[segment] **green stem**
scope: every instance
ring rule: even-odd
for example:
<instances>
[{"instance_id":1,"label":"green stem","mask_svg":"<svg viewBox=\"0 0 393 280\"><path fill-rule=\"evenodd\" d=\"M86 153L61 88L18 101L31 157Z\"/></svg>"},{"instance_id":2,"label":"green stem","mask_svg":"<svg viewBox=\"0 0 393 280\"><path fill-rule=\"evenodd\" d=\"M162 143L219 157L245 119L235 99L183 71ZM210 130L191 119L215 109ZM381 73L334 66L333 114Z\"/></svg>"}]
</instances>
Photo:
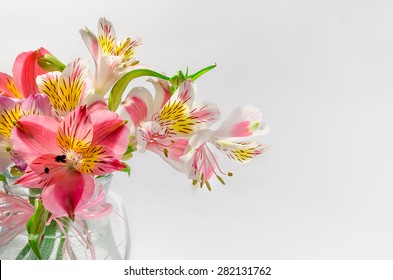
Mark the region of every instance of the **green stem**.
<instances>
[{"instance_id":1,"label":"green stem","mask_svg":"<svg viewBox=\"0 0 393 280\"><path fill-rule=\"evenodd\" d=\"M25 259L25 258L29 252L30 252L31 248L29 243L27 243L24 247L19 253L16 258L16 260L21 260Z\"/></svg>"},{"instance_id":2,"label":"green stem","mask_svg":"<svg viewBox=\"0 0 393 280\"><path fill-rule=\"evenodd\" d=\"M169 80L169 77L167 77L161 74L151 70L147 69L137 69L131 71L127 73L121 78L118 80L112 89L110 93L108 102L108 106L111 111L116 111L121 101L122 96L129 83L136 78L144 76L147 76L160 78L165 80Z\"/></svg>"},{"instance_id":3,"label":"green stem","mask_svg":"<svg viewBox=\"0 0 393 280\"><path fill-rule=\"evenodd\" d=\"M56 260L62 260L63 258L63 248L65 240L65 237L61 237L59 242L56 254Z\"/></svg>"}]
</instances>

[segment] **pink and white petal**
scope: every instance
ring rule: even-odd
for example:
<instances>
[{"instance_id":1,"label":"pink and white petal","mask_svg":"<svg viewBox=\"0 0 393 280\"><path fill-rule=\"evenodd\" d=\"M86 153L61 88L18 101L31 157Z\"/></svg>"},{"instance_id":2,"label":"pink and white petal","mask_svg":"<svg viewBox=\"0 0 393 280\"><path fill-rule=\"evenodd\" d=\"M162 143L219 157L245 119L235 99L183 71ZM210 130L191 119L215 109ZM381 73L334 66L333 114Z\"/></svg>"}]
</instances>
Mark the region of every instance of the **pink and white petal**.
<instances>
[{"instance_id":1,"label":"pink and white petal","mask_svg":"<svg viewBox=\"0 0 393 280\"><path fill-rule=\"evenodd\" d=\"M78 169L81 173L92 175L103 175L111 173L126 168L126 166L117 159L116 160L115 155L111 149L105 146L95 145L96 146L91 145L87 150L83 152L81 164Z\"/></svg>"},{"instance_id":2,"label":"pink and white petal","mask_svg":"<svg viewBox=\"0 0 393 280\"><path fill-rule=\"evenodd\" d=\"M25 114L37 114L41 115L52 116L52 106L48 97L44 94L32 94L26 99L22 102L21 109Z\"/></svg>"},{"instance_id":3,"label":"pink and white petal","mask_svg":"<svg viewBox=\"0 0 393 280\"><path fill-rule=\"evenodd\" d=\"M105 18L101 18L99 19L98 28L98 41L100 45L102 52L103 55L110 55L115 54L117 41L116 36L115 30L111 22L105 19Z\"/></svg>"},{"instance_id":4,"label":"pink and white petal","mask_svg":"<svg viewBox=\"0 0 393 280\"><path fill-rule=\"evenodd\" d=\"M16 127L11 131L11 140L15 153L20 156L29 164L36 158L45 154L60 154L61 151L56 143L56 133L60 124L56 120L47 116L37 115L28 115L19 120Z\"/></svg>"},{"instance_id":5,"label":"pink and white petal","mask_svg":"<svg viewBox=\"0 0 393 280\"><path fill-rule=\"evenodd\" d=\"M172 95L170 99L171 101L176 100L181 100L191 108L194 101L195 96L197 87L195 83L191 80L185 80L179 87L173 95Z\"/></svg>"},{"instance_id":6,"label":"pink and white petal","mask_svg":"<svg viewBox=\"0 0 393 280\"><path fill-rule=\"evenodd\" d=\"M163 139L158 139L153 142L148 143L146 148L151 151L154 152L159 155L163 158L166 158L177 161L183 156L187 150L189 146L188 143L188 139L184 138L177 138L169 139L171 138L167 138Z\"/></svg>"},{"instance_id":7,"label":"pink and white petal","mask_svg":"<svg viewBox=\"0 0 393 280\"><path fill-rule=\"evenodd\" d=\"M15 85L12 77L5 73L0 72L0 96L13 97L17 98L21 98L23 97L21 93L18 90Z\"/></svg>"},{"instance_id":8,"label":"pink and white petal","mask_svg":"<svg viewBox=\"0 0 393 280\"><path fill-rule=\"evenodd\" d=\"M199 129L208 126L213 123L217 121L220 117L220 113L217 106L213 103L203 102L198 106L191 111L190 114L193 119L196 120L197 124L199 124Z\"/></svg>"},{"instance_id":9,"label":"pink and white petal","mask_svg":"<svg viewBox=\"0 0 393 280\"><path fill-rule=\"evenodd\" d=\"M216 148L226 154L229 158L234 160L240 163L246 163L256 156L262 154L266 148L266 147L256 141L240 142L233 142L216 138L212 138L209 142L213 144Z\"/></svg>"},{"instance_id":10,"label":"pink and white petal","mask_svg":"<svg viewBox=\"0 0 393 280\"><path fill-rule=\"evenodd\" d=\"M189 145L191 150L196 149L204 145L209 141L213 134L213 131L209 129L204 129L199 131L192 136L189 141Z\"/></svg>"},{"instance_id":11,"label":"pink and white petal","mask_svg":"<svg viewBox=\"0 0 393 280\"><path fill-rule=\"evenodd\" d=\"M140 38L136 38L130 39L132 38L128 38L123 41L119 42L116 47L115 55L123 57L123 61L127 66L132 67L140 62L135 59L135 56L137 47L141 45L141 40Z\"/></svg>"},{"instance_id":12,"label":"pink and white petal","mask_svg":"<svg viewBox=\"0 0 393 280\"><path fill-rule=\"evenodd\" d=\"M111 55L106 55L101 57L98 69L96 69L95 84L95 93L103 95L110 91L114 84L126 73L127 69L122 62L122 57L119 57Z\"/></svg>"},{"instance_id":13,"label":"pink and white petal","mask_svg":"<svg viewBox=\"0 0 393 280\"><path fill-rule=\"evenodd\" d=\"M55 184L45 188L42 194L42 200L44 205L47 210L56 215L61 216L67 215L73 220L75 215L74 213L85 208L85 205L88 204L94 193L94 189L95 185L92 176L83 174L75 170L66 169L61 179L55 182Z\"/></svg>"},{"instance_id":14,"label":"pink and white petal","mask_svg":"<svg viewBox=\"0 0 393 280\"><path fill-rule=\"evenodd\" d=\"M151 119L153 99L151 94L146 88L142 87L134 87L128 94L125 100L121 103L121 107L126 111L134 125L135 126L139 126L140 122L145 120L149 120Z\"/></svg>"},{"instance_id":15,"label":"pink and white petal","mask_svg":"<svg viewBox=\"0 0 393 280\"><path fill-rule=\"evenodd\" d=\"M152 121L147 121L149 122L142 122L136 131L136 136L137 144L138 142L137 148L139 152L145 152L146 148L147 145L156 134L160 133L162 129L160 125L156 122Z\"/></svg>"},{"instance_id":16,"label":"pink and white petal","mask_svg":"<svg viewBox=\"0 0 393 280\"><path fill-rule=\"evenodd\" d=\"M234 110L231 113L228 117L222 124L215 132L215 136L221 138L243 137L247 137L255 135L262 135L268 133L268 127L261 123L262 118L262 114L259 108L251 105L246 105L238 107Z\"/></svg>"},{"instance_id":17,"label":"pink and white petal","mask_svg":"<svg viewBox=\"0 0 393 280\"><path fill-rule=\"evenodd\" d=\"M125 152L128 146L129 138L129 128L127 127L125 122L121 119L117 113L106 110L97 110L91 113L91 118L94 132L91 146L92 145L100 145L109 147L114 153L116 158L121 158Z\"/></svg>"},{"instance_id":18,"label":"pink and white petal","mask_svg":"<svg viewBox=\"0 0 393 280\"><path fill-rule=\"evenodd\" d=\"M170 90L170 86L169 82L164 80L158 79L158 81L152 80L154 79L149 78L147 81L152 83L155 89L155 94L152 108L151 113L152 114L158 113L168 101L171 97Z\"/></svg>"},{"instance_id":19,"label":"pink and white petal","mask_svg":"<svg viewBox=\"0 0 393 280\"><path fill-rule=\"evenodd\" d=\"M199 180L204 183L210 179L215 172L215 170L218 166L217 165L217 160L216 156L212 153L208 147L205 144L196 149L192 150L179 159L186 168L188 177L193 180Z\"/></svg>"},{"instance_id":20,"label":"pink and white petal","mask_svg":"<svg viewBox=\"0 0 393 280\"><path fill-rule=\"evenodd\" d=\"M80 32L82 38L90 52L95 62L96 67L98 67L98 63L100 62L101 54L101 52L98 40L95 34L92 32L87 28L83 29L81 29Z\"/></svg>"},{"instance_id":21,"label":"pink and white petal","mask_svg":"<svg viewBox=\"0 0 393 280\"><path fill-rule=\"evenodd\" d=\"M32 94L38 93L39 91L36 82L37 75L38 76L46 73L46 71L41 68L38 63L38 58L45 54L51 54L45 48L41 48L34 51L24 52L18 55L14 63L13 70L12 69L15 84L18 89L25 98Z\"/></svg>"},{"instance_id":22,"label":"pink and white petal","mask_svg":"<svg viewBox=\"0 0 393 280\"><path fill-rule=\"evenodd\" d=\"M77 108L77 109L66 115L64 119L60 123L57 135L56 134L57 143L61 148L64 152L68 150L73 150L77 152L80 152L87 148L91 145L93 138L93 127L92 122L87 110L86 106L82 106Z\"/></svg>"}]
</instances>

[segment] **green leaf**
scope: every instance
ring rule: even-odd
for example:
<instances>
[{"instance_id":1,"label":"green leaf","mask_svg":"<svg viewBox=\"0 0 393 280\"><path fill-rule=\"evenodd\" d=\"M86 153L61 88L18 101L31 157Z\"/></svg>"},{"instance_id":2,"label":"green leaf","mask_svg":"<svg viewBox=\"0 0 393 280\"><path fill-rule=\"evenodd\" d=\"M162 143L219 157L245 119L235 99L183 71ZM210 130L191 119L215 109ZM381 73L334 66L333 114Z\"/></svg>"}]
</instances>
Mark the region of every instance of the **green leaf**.
<instances>
[{"instance_id":1,"label":"green leaf","mask_svg":"<svg viewBox=\"0 0 393 280\"><path fill-rule=\"evenodd\" d=\"M4 182L4 183L8 182L6 180L6 177L2 174L0 174L0 181Z\"/></svg>"},{"instance_id":2,"label":"green leaf","mask_svg":"<svg viewBox=\"0 0 393 280\"><path fill-rule=\"evenodd\" d=\"M190 78L194 81L196 80L203 75L213 69L218 65L216 64L206 67L195 73L188 77Z\"/></svg>"},{"instance_id":3,"label":"green leaf","mask_svg":"<svg viewBox=\"0 0 393 280\"><path fill-rule=\"evenodd\" d=\"M133 152L137 151L136 150L134 146L128 146L126 151L123 155L121 159L124 161L124 160L128 160L132 158L133 154Z\"/></svg>"},{"instance_id":4,"label":"green leaf","mask_svg":"<svg viewBox=\"0 0 393 280\"><path fill-rule=\"evenodd\" d=\"M128 176L130 176L131 168L129 165L124 162L122 162L123 164L127 166L127 167L122 169L122 170L119 171L124 172L128 174Z\"/></svg>"},{"instance_id":5,"label":"green leaf","mask_svg":"<svg viewBox=\"0 0 393 280\"><path fill-rule=\"evenodd\" d=\"M55 57L53 55L47 54L45 54L38 58L38 61L37 61L41 68L49 72L56 71L64 72L62 71L65 69L66 65L60 61Z\"/></svg>"},{"instance_id":6,"label":"green leaf","mask_svg":"<svg viewBox=\"0 0 393 280\"><path fill-rule=\"evenodd\" d=\"M161 74L151 70L145 69L137 69L131 71L127 73L121 78L117 81L117 82L113 87L110 93L108 102L108 106L111 111L116 111L121 101L122 97L123 94L127 87L130 82L136 78L140 77L145 76L157 77L165 80L169 80L169 78Z\"/></svg>"},{"instance_id":7,"label":"green leaf","mask_svg":"<svg viewBox=\"0 0 393 280\"><path fill-rule=\"evenodd\" d=\"M28 233L28 240L32 250L39 260L43 258L40 251L40 246L41 240L46 228L46 222L50 216L50 212L45 209L40 199L35 199L35 212L26 224L26 228Z\"/></svg>"}]
</instances>

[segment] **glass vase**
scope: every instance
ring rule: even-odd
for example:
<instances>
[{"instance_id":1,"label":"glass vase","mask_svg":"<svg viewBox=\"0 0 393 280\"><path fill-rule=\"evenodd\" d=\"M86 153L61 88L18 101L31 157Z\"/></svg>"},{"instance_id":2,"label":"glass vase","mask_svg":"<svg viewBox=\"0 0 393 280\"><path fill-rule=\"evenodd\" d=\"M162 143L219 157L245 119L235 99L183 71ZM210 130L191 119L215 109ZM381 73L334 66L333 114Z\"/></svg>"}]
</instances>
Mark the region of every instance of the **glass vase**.
<instances>
[{"instance_id":1,"label":"glass vase","mask_svg":"<svg viewBox=\"0 0 393 280\"><path fill-rule=\"evenodd\" d=\"M68 218L68 223L62 224L63 231L59 225L53 221L46 227L45 234L40 243L40 247L42 259L68 259L83 260L90 259L109 260L128 259L130 252L130 239L128 222L124 205L121 197L111 190L110 186L112 178L112 174L95 179L96 190L101 189L104 193L106 202L112 204L112 210L110 214L96 219L84 219L72 222ZM27 231L25 230L4 244L0 244L0 260L12 259L34 260L38 258L33 252L29 244ZM19 185L14 185L16 178L11 177L9 173L5 173L6 182L0 182L0 189L8 194L28 200L35 199L38 195L30 190ZM6 230L4 227L0 228L0 237Z\"/></svg>"}]
</instances>

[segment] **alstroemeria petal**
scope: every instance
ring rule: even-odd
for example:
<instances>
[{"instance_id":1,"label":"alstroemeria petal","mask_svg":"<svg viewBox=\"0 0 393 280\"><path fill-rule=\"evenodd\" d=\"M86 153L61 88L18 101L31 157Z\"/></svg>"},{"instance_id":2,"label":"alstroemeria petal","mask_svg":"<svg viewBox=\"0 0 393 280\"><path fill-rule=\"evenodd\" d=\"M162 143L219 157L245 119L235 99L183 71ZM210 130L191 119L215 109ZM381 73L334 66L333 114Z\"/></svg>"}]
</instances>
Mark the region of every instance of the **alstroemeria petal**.
<instances>
[{"instance_id":1,"label":"alstroemeria petal","mask_svg":"<svg viewBox=\"0 0 393 280\"><path fill-rule=\"evenodd\" d=\"M99 20L98 27L98 41L101 47L102 53L104 55L111 55L115 53L117 41L116 40L116 34L113 26L112 23L104 18L100 18Z\"/></svg>"},{"instance_id":2,"label":"alstroemeria petal","mask_svg":"<svg viewBox=\"0 0 393 280\"><path fill-rule=\"evenodd\" d=\"M0 135L1 135L5 136L8 140L10 137L11 131L12 129L15 125L18 120L23 116L23 112L21 111L20 104L8 97L0 96Z\"/></svg>"},{"instance_id":3,"label":"alstroemeria petal","mask_svg":"<svg viewBox=\"0 0 393 280\"><path fill-rule=\"evenodd\" d=\"M215 147L226 154L229 158L234 160L240 163L246 163L256 156L263 153L265 147L256 141L242 142L232 142L215 138L210 139L210 141Z\"/></svg>"},{"instance_id":4,"label":"alstroemeria petal","mask_svg":"<svg viewBox=\"0 0 393 280\"><path fill-rule=\"evenodd\" d=\"M188 139L184 138L176 138L170 139L167 138L163 139L158 139L154 142L148 143L147 148L147 149L156 153L161 156L164 160L169 159L177 161L179 161L179 158L183 156L184 155L189 143Z\"/></svg>"},{"instance_id":5,"label":"alstroemeria petal","mask_svg":"<svg viewBox=\"0 0 393 280\"><path fill-rule=\"evenodd\" d=\"M97 37L96 37L94 33L92 32L87 28L85 29L81 29L80 32L81 36L87 47L92 55L95 62L96 66L97 67L100 60L101 54L100 48Z\"/></svg>"},{"instance_id":6,"label":"alstroemeria petal","mask_svg":"<svg viewBox=\"0 0 393 280\"><path fill-rule=\"evenodd\" d=\"M127 69L123 66L122 61L122 57L115 56L111 55L101 56L101 59L99 63L99 67L96 71L95 82L95 93L103 95L107 93L120 78L125 74Z\"/></svg>"},{"instance_id":7,"label":"alstroemeria petal","mask_svg":"<svg viewBox=\"0 0 393 280\"><path fill-rule=\"evenodd\" d=\"M120 158L125 152L127 148L129 140L129 130L125 123L119 116L117 113L106 110L97 110L91 113L91 118L94 132L92 141L90 145L97 145L106 146L110 148L115 154L116 158Z\"/></svg>"},{"instance_id":8,"label":"alstroemeria petal","mask_svg":"<svg viewBox=\"0 0 393 280\"><path fill-rule=\"evenodd\" d=\"M45 188L56 183L56 181L60 180L63 175L64 177L64 171L69 169L66 163L56 161L57 154L45 154L34 159L29 165L24 175L16 181L16 184L20 184L26 187L35 188Z\"/></svg>"},{"instance_id":9,"label":"alstroemeria petal","mask_svg":"<svg viewBox=\"0 0 393 280\"><path fill-rule=\"evenodd\" d=\"M85 106L82 106L77 109L66 115L64 119L60 123L58 131L56 137L58 145L62 148L64 152L72 150L78 153L84 150L90 146L93 138L93 127L91 119Z\"/></svg>"},{"instance_id":10,"label":"alstroemeria petal","mask_svg":"<svg viewBox=\"0 0 393 280\"><path fill-rule=\"evenodd\" d=\"M56 134L59 124L56 120L50 117L38 115L28 115L19 120L18 125L12 130L11 137L11 142L12 142L14 151L24 159L28 164L41 155L50 153L59 154L61 151L56 143Z\"/></svg>"},{"instance_id":11,"label":"alstroemeria petal","mask_svg":"<svg viewBox=\"0 0 393 280\"><path fill-rule=\"evenodd\" d=\"M146 88L142 87L134 87L129 93L126 98L121 104L123 109L126 111L134 126L139 126L140 122L146 120L151 113L150 111L152 107L153 101L152 95Z\"/></svg>"},{"instance_id":12,"label":"alstroemeria petal","mask_svg":"<svg viewBox=\"0 0 393 280\"><path fill-rule=\"evenodd\" d=\"M171 98L165 105L156 119L161 126L166 128L169 135L183 136L184 135L190 135L194 133L198 130L208 125L212 122L219 118L219 111L215 105L207 103L203 104L199 107L193 108L193 102L195 89L195 85L189 79L180 85L178 92L174 94Z\"/></svg>"},{"instance_id":13,"label":"alstroemeria petal","mask_svg":"<svg viewBox=\"0 0 393 280\"><path fill-rule=\"evenodd\" d=\"M187 80L182 83L181 84L175 93L173 94L172 99L178 99L183 101L187 104L191 105L194 101L197 85L190 80Z\"/></svg>"},{"instance_id":14,"label":"alstroemeria petal","mask_svg":"<svg viewBox=\"0 0 393 280\"><path fill-rule=\"evenodd\" d=\"M246 106L241 106L232 111L228 117L222 124L215 132L215 136L220 138L222 137L226 138L239 137L246 137L254 135L263 135L268 133L268 127L261 123L262 118L262 114L259 108L251 105L244 105Z\"/></svg>"},{"instance_id":15,"label":"alstroemeria petal","mask_svg":"<svg viewBox=\"0 0 393 280\"><path fill-rule=\"evenodd\" d=\"M76 59L76 60L67 65L63 73L57 72L52 72L37 78L37 83L41 92L48 96L54 108L59 116L63 116L77 108L86 93L86 89L90 86L88 83L88 69L87 60Z\"/></svg>"},{"instance_id":16,"label":"alstroemeria petal","mask_svg":"<svg viewBox=\"0 0 393 280\"><path fill-rule=\"evenodd\" d=\"M141 44L141 40L138 38L130 39L132 38L127 38L127 39L123 41L118 43L116 47L115 54L118 56L122 56L123 58L123 63L124 63L128 66L133 66L140 62L134 60L135 56L136 48Z\"/></svg>"},{"instance_id":17,"label":"alstroemeria petal","mask_svg":"<svg viewBox=\"0 0 393 280\"><path fill-rule=\"evenodd\" d=\"M212 103L204 102L199 105L190 112L191 118L196 120L197 124L203 124L207 126L216 121L220 118L220 113L217 106L216 105Z\"/></svg>"},{"instance_id":18,"label":"alstroemeria petal","mask_svg":"<svg viewBox=\"0 0 393 280\"><path fill-rule=\"evenodd\" d=\"M13 97L17 98L21 98L23 97L21 93L18 90L15 85L12 77L4 73L1 73L0 71L0 96Z\"/></svg>"},{"instance_id":19,"label":"alstroemeria petal","mask_svg":"<svg viewBox=\"0 0 393 280\"><path fill-rule=\"evenodd\" d=\"M147 81L152 83L155 89L155 94L153 104L152 113L158 113L162 108L169 100L171 97L170 90L170 86L169 82L161 79L158 79L158 81L152 80L154 79L149 78Z\"/></svg>"},{"instance_id":20,"label":"alstroemeria petal","mask_svg":"<svg viewBox=\"0 0 393 280\"><path fill-rule=\"evenodd\" d=\"M142 122L136 131L136 136L137 144L138 142L137 148L139 152L145 152L146 147L149 142L150 142L154 135L157 135L162 129L160 125L156 122L152 121L148 121L146 122Z\"/></svg>"},{"instance_id":21,"label":"alstroemeria petal","mask_svg":"<svg viewBox=\"0 0 393 280\"><path fill-rule=\"evenodd\" d=\"M54 185L44 188L42 195L43 204L47 210L56 215L68 215L72 220L74 217L74 213L80 209L84 209L86 205L92 197L94 193L94 181L92 176L83 174L75 170L68 169L64 169L63 175L57 179Z\"/></svg>"},{"instance_id":22,"label":"alstroemeria petal","mask_svg":"<svg viewBox=\"0 0 393 280\"><path fill-rule=\"evenodd\" d=\"M96 175L104 175L116 171L118 171L126 167L125 165L121 163L118 159L115 158L115 155L111 149L107 147L103 146L95 145L96 146L91 145L87 150L83 152L83 156L81 164L78 170L83 173L87 174Z\"/></svg>"},{"instance_id":23,"label":"alstroemeria petal","mask_svg":"<svg viewBox=\"0 0 393 280\"><path fill-rule=\"evenodd\" d=\"M15 61L13 68L13 75L15 84L18 89L24 97L28 97L29 95L34 94L39 92L36 82L36 77L47 72L41 68L37 62L39 57L45 54L51 54L45 48L41 48L35 51L25 52L18 55Z\"/></svg>"},{"instance_id":24,"label":"alstroemeria petal","mask_svg":"<svg viewBox=\"0 0 393 280\"><path fill-rule=\"evenodd\" d=\"M24 114L33 114L51 116L52 114L52 106L49 99L46 95L42 94L33 94L28 97L28 98L24 100L21 106L21 110L22 110Z\"/></svg>"},{"instance_id":25,"label":"alstroemeria petal","mask_svg":"<svg viewBox=\"0 0 393 280\"><path fill-rule=\"evenodd\" d=\"M203 144L197 148L192 150L180 158L180 160L183 164L183 168L190 179L200 181L202 184L206 182L211 178L214 173L215 175L215 169L218 168L217 161L216 157L205 144Z\"/></svg>"}]
</instances>

